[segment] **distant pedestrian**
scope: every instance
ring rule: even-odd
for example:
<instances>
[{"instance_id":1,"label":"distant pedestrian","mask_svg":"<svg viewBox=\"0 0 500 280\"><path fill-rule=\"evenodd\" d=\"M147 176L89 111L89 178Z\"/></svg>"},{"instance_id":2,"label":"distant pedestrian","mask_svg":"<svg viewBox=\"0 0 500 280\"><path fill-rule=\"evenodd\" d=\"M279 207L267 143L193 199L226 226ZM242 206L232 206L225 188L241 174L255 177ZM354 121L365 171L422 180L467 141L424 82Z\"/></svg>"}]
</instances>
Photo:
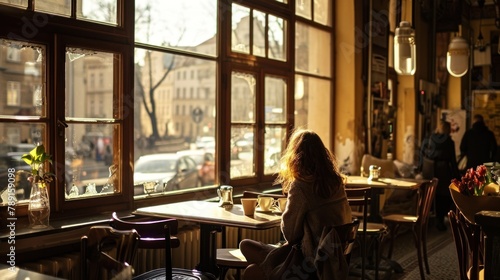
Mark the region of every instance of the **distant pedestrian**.
<instances>
[{"instance_id":1,"label":"distant pedestrian","mask_svg":"<svg viewBox=\"0 0 500 280\"><path fill-rule=\"evenodd\" d=\"M491 162L495 161L497 147L497 143L493 132L486 126L482 115L476 114L473 118L472 128L466 131L462 139L460 146L461 156L466 156L467 160L466 169L474 168L487 162Z\"/></svg>"},{"instance_id":2,"label":"distant pedestrian","mask_svg":"<svg viewBox=\"0 0 500 280\"><path fill-rule=\"evenodd\" d=\"M459 179L459 172L456 160L455 145L450 135L451 131L451 124L446 121L441 121L435 131L422 145L421 155L433 161L434 164L433 169L434 177L438 178L438 185L436 191L436 225L438 230L442 231L446 230L444 219L448 212L454 208L454 203L448 188L453 178L454 179Z\"/></svg>"}]
</instances>

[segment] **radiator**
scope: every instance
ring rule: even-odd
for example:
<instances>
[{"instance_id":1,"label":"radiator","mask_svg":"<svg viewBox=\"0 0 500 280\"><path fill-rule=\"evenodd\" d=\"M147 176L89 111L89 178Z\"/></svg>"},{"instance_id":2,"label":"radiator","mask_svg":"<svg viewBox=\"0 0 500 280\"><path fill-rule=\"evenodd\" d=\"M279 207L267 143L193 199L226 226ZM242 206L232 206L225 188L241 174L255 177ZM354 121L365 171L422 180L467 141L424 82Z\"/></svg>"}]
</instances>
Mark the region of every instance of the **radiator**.
<instances>
[{"instance_id":1,"label":"radiator","mask_svg":"<svg viewBox=\"0 0 500 280\"><path fill-rule=\"evenodd\" d=\"M41 273L66 279L80 279L79 261L80 257L79 252L74 253L53 257L22 265L23 268ZM180 242L180 247L172 249L172 257L173 267L190 269L195 267L199 263L200 239L200 234L199 227L194 226L180 228L177 236ZM241 239L248 238L261 241L265 243L277 243L280 239L280 231L279 227L266 230L255 230L241 229L241 235L239 235L238 228L232 227L226 227L226 247L236 248ZM133 264L135 275L137 275L155 268L164 267L165 257L165 249L152 250L138 249L137 256ZM227 275L226 279L234 279L234 275L236 271L230 270ZM222 235L218 233L217 243L220 248L222 245Z\"/></svg>"}]
</instances>

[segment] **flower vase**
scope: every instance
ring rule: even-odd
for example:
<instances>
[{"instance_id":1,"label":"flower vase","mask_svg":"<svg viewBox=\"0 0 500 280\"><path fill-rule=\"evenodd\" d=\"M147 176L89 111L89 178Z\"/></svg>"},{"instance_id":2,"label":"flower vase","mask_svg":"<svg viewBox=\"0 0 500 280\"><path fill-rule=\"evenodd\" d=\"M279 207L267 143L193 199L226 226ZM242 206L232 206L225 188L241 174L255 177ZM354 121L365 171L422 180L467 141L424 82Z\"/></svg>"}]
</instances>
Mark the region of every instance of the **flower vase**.
<instances>
[{"instance_id":1,"label":"flower vase","mask_svg":"<svg viewBox=\"0 0 500 280\"><path fill-rule=\"evenodd\" d=\"M500 211L500 196L468 196L461 193L460 192L457 186L452 183L449 187L452 198L457 209L461 211L467 220L472 223L476 223L474 217L476 213L484 210L495 211Z\"/></svg>"},{"instance_id":2,"label":"flower vase","mask_svg":"<svg viewBox=\"0 0 500 280\"><path fill-rule=\"evenodd\" d=\"M29 219L30 227L34 229L40 229L45 228L49 226L50 208L50 203L48 191L47 184L43 183L32 183L32 185L28 207L28 215Z\"/></svg>"}]
</instances>

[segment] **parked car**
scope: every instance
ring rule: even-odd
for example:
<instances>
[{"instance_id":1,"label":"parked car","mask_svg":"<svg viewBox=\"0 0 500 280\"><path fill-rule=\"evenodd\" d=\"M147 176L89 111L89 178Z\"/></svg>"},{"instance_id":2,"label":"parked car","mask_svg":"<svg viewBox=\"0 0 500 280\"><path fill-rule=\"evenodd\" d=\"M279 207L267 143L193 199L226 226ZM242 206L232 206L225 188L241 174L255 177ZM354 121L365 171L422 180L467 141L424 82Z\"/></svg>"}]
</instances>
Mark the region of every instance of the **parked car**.
<instances>
[{"instance_id":1,"label":"parked car","mask_svg":"<svg viewBox=\"0 0 500 280\"><path fill-rule=\"evenodd\" d=\"M160 154L155 154L140 156L135 163L134 170L134 194L139 195L145 193L143 184L149 182L156 182L153 188L150 184L146 184L148 187L147 193L151 193L199 187L202 185L198 173L197 163L190 156L184 156L174 153L164 153Z\"/></svg>"},{"instance_id":2,"label":"parked car","mask_svg":"<svg viewBox=\"0 0 500 280\"><path fill-rule=\"evenodd\" d=\"M188 156L192 158L196 162L200 179L203 185L209 185L214 184L215 180L215 170L214 151L209 151L199 149L197 150L186 150L178 151L177 154L184 156Z\"/></svg>"}]
</instances>

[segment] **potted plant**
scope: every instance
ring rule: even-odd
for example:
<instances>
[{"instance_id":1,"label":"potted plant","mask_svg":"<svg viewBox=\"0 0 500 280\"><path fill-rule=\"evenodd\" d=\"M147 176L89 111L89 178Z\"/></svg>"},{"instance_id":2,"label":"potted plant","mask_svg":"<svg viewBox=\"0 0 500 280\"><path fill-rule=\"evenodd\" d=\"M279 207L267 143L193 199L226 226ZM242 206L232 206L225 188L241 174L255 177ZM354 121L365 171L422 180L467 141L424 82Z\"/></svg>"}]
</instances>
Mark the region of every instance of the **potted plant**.
<instances>
[{"instance_id":1,"label":"potted plant","mask_svg":"<svg viewBox=\"0 0 500 280\"><path fill-rule=\"evenodd\" d=\"M32 149L28 154L24 154L22 158L31 168L30 176L28 179L32 185L28 206L28 214L30 225L34 229L49 227L50 207L50 203L48 191L48 187L50 183L54 178L54 174L49 172L45 172L44 165L52 162L51 156L45 152L45 148L42 144Z\"/></svg>"}]
</instances>

